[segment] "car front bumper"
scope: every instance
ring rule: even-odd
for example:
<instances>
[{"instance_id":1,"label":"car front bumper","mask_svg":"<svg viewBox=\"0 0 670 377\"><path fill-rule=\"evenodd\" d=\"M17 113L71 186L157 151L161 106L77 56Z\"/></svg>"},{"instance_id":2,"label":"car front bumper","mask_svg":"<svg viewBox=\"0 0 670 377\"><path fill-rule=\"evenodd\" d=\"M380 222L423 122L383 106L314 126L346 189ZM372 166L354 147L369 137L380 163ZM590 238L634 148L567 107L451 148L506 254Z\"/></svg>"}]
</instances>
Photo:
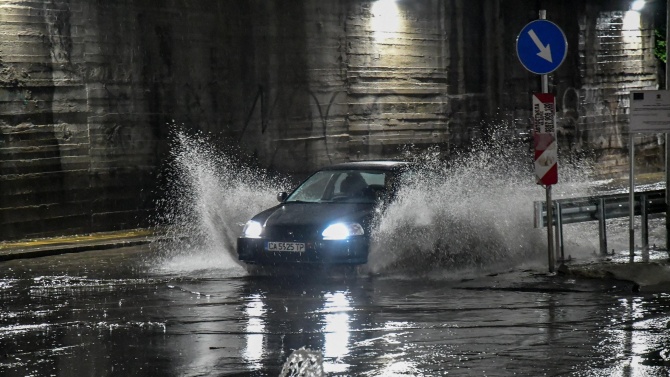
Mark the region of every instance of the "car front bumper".
<instances>
[{"instance_id":1,"label":"car front bumper","mask_svg":"<svg viewBox=\"0 0 670 377\"><path fill-rule=\"evenodd\" d=\"M369 246L369 240L365 237L360 236L344 240L333 240L303 241L306 244L305 251L301 252L281 251L267 251L267 244L268 240L264 239L244 238L238 238L237 243L238 259L249 264L298 264L302 263L311 264L353 264L355 265L367 263Z\"/></svg>"}]
</instances>

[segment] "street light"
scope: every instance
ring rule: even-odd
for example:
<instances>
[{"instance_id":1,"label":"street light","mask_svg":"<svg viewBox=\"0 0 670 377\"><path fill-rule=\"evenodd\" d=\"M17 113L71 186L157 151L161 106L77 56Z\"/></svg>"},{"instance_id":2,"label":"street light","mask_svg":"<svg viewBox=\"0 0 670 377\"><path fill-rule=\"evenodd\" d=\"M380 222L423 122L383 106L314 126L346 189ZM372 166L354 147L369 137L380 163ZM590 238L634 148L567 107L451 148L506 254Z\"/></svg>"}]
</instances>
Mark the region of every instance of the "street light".
<instances>
[{"instance_id":1,"label":"street light","mask_svg":"<svg viewBox=\"0 0 670 377\"><path fill-rule=\"evenodd\" d=\"M378 0L371 6L371 13L370 26L373 33L374 37L377 42L383 42L387 39L395 36L400 31L402 22L401 16L395 0Z\"/></svg>"},{"instance_id":2,"label":"street light","mask_svg":"<svg viewBox=\"0 0 670 377\"><path fill-rule=\"evenodd\" d=\"M642 10L644 8L646 1L644 0L635 0L631 5L630 10L638 12Z\"/></svg>"}]
</instances>

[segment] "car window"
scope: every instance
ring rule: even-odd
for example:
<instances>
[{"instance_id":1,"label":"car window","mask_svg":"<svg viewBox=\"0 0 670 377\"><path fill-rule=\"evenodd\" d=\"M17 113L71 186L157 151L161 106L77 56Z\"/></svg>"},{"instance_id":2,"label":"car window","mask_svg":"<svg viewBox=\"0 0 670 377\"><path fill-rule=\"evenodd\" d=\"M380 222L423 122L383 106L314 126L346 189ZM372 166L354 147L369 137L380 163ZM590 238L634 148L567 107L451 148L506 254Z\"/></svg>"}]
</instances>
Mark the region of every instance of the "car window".
<instances>
[{"instance_id":1,"label":"car window","mask_svg":"<svg viewBox=\"0 0 670 377\"><path fill-rule=\"evenodd\" d=\"M383 198L392 173L387 171L361 170L334 170L330 171L321 171L316 173L310 177L304 182L287 198L286 202L338 202L361 203L372 203Z\"/></svg>"},{"instance_id":2,"label":"car window","mask_svg":"<svg viewBox=\"0 0 670 377\"><path fill-rule=\"evenodd\" d=\"M337 175L334 181L333 193L334 197L336 195L342 195L344 191L343 185L342 184L345 179L347 175L342 173L341 174L337 174Z\"/></svg>"},{"instance_id":3,"label":"car window","mask_svg":"<svg viewBox=\"0 0 670 377\"><path fill-rule=\"evenodd\" d=\"M311 176L305 181L287 198L287 202L297 201L316 202L321 201L324 196L329 183L333 177L333 172L324 171L320 171Z\"/></svg>"},{"instance_id":4,"label":"car window","mask_svg":"<svg viewBox=\"0 0 670 377\"><path fill-rule=\"evenodd\" d=\"M384 186L387 175L390 175L386 172L361 172L361 175L367 183L369 185L379 185Z\"/></svg>"}]
</instances>

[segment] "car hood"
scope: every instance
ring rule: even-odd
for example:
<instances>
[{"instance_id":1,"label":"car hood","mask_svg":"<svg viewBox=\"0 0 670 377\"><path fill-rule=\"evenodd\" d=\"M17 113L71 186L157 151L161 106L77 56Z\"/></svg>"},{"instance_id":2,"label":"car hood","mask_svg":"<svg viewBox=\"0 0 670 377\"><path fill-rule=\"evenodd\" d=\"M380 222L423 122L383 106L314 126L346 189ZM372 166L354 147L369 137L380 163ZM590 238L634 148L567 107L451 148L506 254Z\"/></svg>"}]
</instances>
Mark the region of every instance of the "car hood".
<instances>
[{"instance_id":1,"label":"car hood","mask_svg":"<svg viewBox=\"0 0 670 377\"><path fill-rule=\"evenodd\" d=\"M304 226L326 224L338 221L352 221L361 222L367 225L372 217L375 205L369 204L327 203L284 203L267 210L254 217L255 220L263 223L265 227L282 226Z\"/></svg>"}]
</instances>

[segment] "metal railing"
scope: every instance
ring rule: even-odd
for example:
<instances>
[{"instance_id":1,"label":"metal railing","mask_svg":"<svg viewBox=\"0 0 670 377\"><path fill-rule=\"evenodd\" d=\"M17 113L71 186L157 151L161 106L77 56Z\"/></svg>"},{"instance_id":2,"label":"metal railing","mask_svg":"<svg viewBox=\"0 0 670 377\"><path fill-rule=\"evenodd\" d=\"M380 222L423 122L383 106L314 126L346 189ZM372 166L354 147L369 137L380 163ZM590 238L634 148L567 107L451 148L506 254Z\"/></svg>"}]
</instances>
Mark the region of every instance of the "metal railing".
<instances>
[{"instance_id":1,"label":"metal railing","mask_svg":"<svg viewBox=\"0 0 670 377\"><path fill-rule=\"evenodd\" d=\"M557 232L556 237L557 245L563 256L563 225L591 221L599 221L600 252L607 255L606 219L628 217L630 214L629 193L596 196L572 198L553 200L554 206L553 217ZM666 213L665 190L655 190L635 193L634 197L635 215L641 217L641 236L643 248L648 248L649 243L648 214ZM547 223L546 201L534 201L534 220L535 228L545 228Z\"/></svg>"}]
</instances>

